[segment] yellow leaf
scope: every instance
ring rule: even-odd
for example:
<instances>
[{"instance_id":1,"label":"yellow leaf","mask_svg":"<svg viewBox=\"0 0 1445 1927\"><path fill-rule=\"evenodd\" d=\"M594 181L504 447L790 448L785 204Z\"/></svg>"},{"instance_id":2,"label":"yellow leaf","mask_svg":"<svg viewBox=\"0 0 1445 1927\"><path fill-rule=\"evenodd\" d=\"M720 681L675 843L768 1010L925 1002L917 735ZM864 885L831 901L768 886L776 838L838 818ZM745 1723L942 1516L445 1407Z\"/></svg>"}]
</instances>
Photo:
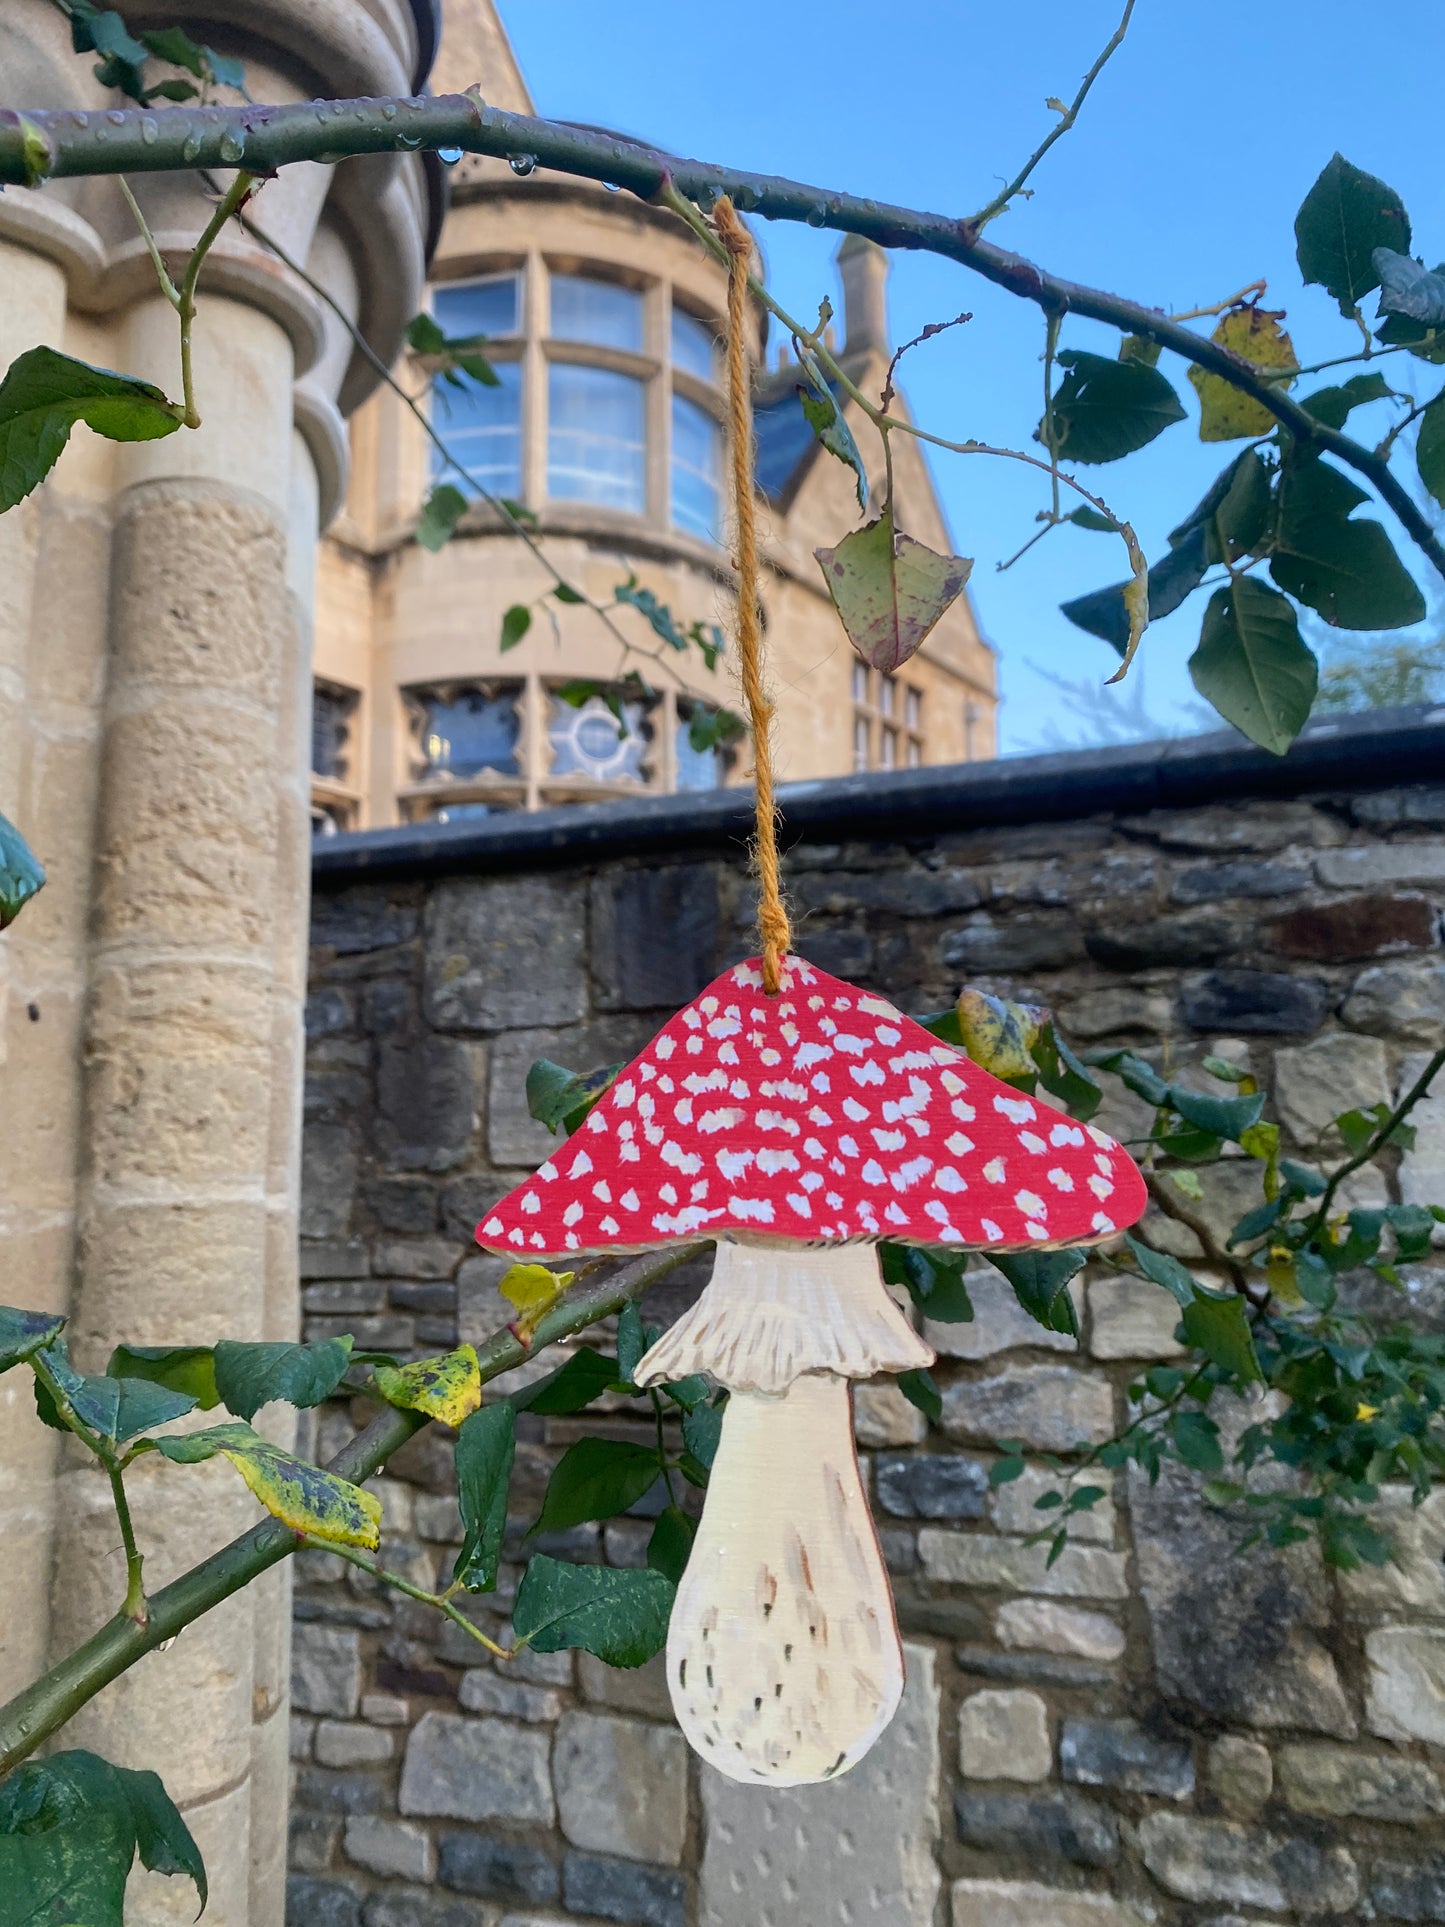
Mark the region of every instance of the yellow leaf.
<instances>
[{"instance_id":1,"label":"yellow leaf","mask_svg":"<svg viewBox=\"0 0 1445 1927\"><path fill-rule=\"evenodd\" d=\"M958 996L956 1011L964 1048L971 1059L996 1076L1007 1079L1027 1076L1038 1071L1030 1052L1049 1013L1041 1008L994 997L967 987Z\"/></svg>"},{"instance_id":2,"label":"yellow leaf","mask_svg":"<svg viewBox=\"0 0 1445 1927\"><path fill-rule=\"evenodd\" d=\"M315 1465L292 1456L254 1431L250 1425L237 1421L193 1433L157 1438L156 1449L174 1463L198 1463L220 1454L230 1461L265 1508L292 1530L332 1542L374 1549L379 1545L382 1507L375 1495Z\"/></svg>"},{"instance_id":3,"label":"yellow leaf","mask_svg":"<svg viewBox=\"0 0 1445 1927\"><path fill-rule=\"evenodd\" d=\"M476 1350L469 1344L443 1356L424 1360L401 1368L377 1366L374 1376L377 1388L389 1403L400 1408L420 1411L456 1429L482 1403L482 1387Z\"/></svg>"},{"instance_id":4,"label":"yellow leaf","mask_svg":"<svg viewBox=\"0 0 1445 1927\"><path fill-rule=\"evenodd\" d=\"M1305 1302L1296 1282L1294 1257L1288 1246L1271 1246L1266 1266L1266 1279L1272 1293L1283 1305L1298 1306Z\"/></svg>"},{"instance_id":5,"label":"yellow leaf","mask_svg":"<svg viewBox=\"0 0 1445 1927\"><path fill-rule=\"evenodd\" d=\"M1362 1402L1357 1405L1355 1417L1357 1422L1367 1422L1373 1419L1378 1415L1381 1408Z\"/></svg>"},{"instance_id":6,"label":"yellow leaf","mask_svg":"<svg viewBox=\"0 0 1445 1927\"><path fill-rule=\"evenodd\" d=\"M1191 366L1188 375L1201 400L1200 439L1205 442L1250 438L1270 432L1276 419L1261 402L1237 390L1223 376ZM1222 317L1212 336L1213 342L1261 370L1271 371L1297 368L1296 355L1289 335L1280 327L1284 311L1268 311L1253 305L1231 311ZM1282 392L1292 381L1274 383Z\"/></svg>"},{"instance_id":7,"label":"yellow leaf","mask_svg":"<svg viewBox=\"0 0 1445 1927\"><path fill-rule=\"evenodd\" d=\"M500 1293L515 1307L519 1315L510 1328L524 1345L530 1344L531 1337L543 1315L571 1284L575 1275L571 1272L551 1273L546 1267L535 1264L516 1264L511 1267L499 1283Z\"/></svg>"}]
</instances>

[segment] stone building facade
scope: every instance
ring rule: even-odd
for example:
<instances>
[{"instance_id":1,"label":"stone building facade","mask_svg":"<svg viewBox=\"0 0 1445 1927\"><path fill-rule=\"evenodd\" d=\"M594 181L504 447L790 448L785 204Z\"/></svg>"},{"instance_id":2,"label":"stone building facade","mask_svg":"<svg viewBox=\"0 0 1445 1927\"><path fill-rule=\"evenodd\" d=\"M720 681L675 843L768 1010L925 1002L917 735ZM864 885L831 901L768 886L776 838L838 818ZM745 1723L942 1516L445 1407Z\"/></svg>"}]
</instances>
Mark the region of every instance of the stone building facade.
<instances>
[{"instance_id":1,"label":"stone building facade","mask_svg":"<svg viewBox=\"0 0 1445 1927\"><path fill-rule=\"evenodd\" d=\"M513 811L632 793L694 791L746 780L745 759L732 749L694 749L688 730L696 709L739 704L728 659L712 670L695 647L674 652L615 591L630 580L669 609L679 626L734 627L722 435L724 272L673 214L529 163L468 155L449 170L450 204L431 265L428 305L450 338L485 334L497 384L450 383L426 355L405 354L396 375L467 473L451 470L401 398L383 389L355 417L351 489L320 554L312 799L321 831ZM770 373L768 318L760 303L752 311L764 604L788 775L797 778L993 755L996 663L963 596L898 678L855 667L814 555L861 521L851 471L820 450L797 399L798 364L783 340ZM447 0L435 90L477 86L492 105L530 113L534 108L490 0ZM883 250L855 237L841 246L841 359L852 381L876 396L890 360ZM952 545L920 445L895 435L897 523L938 551ZM417 543L417 520L434 481L458 485L473 498L455 533L437 553ZM870 470L875 513L882 476L878 436L842 391L838 396ZM545 598L549 565L609 614ZM503 643L503 613L518 604L535 608L529 633L513 648ZM528 548L488 496L519 505L535 548ZM608 685L578 705L560 693L582 679Z\"/></svg>"},{"instance_id":2,"label":"stone building facade","mask_svg":"<svg viewBox=\"0 0 1445 1927\"><path fill-rule=\"evenodd\" d=\"M979 1268L974 1323L933 1327L944 1413L934 1430L886 1383L859 1388L855 1423L909 1650L904 1708L868 1760L837 1784L785 1792L736 1787L690 1757L671 1722L659 1662L629 1674L565 1653L492 1666L467 1637L325 1556L304 1555L297 1576L291 1921L305 1927L1177 1927L1445 1920L1445 1493L1418 1510L1387 1494L1399 1563L1335 1579L1307 1547L1233 1557L1233 1532L1202 1506L1196 1475L1172 1466L1156 1485L1121 1477L1054 1566L1026 1542L1043 1468L990 1492L986 1474L1000 1436L1066 1453L1110 1434L1141 1364L1175 1354L1175 1306L1157 1288L1093 1270L1081 1289L1081 1342L1046 1333L1023 1315L999 1276ZM1334 1110L1390 1096L1445 1034L1445 710L1317 726L1280 762L1228 738L801 786L783 797L800 953L920 1012L950 1003L962 981L1050 1003L1077 1045L1126 1044L1180 1069L1211 1047L1247 1062L1269 1092L1296 1155L1313 1156ZM737 855L744 800L720 795L371 834L319 846L315 878L302 1258L306 1331L417 1353L480 1337L505 1322L495 1263L472 1244L475 1221L553 1142L527 1115L522 1078L539 1054L581 1069L630 1053L711 975L749 950L751 905ZM527 1546L624 1565L641 1563L650 1521L638 1516L525 1542L557 1452L583 1430L630 1438L637 1420L617 1408L572 1419L523 1418L503 1584L475 1606L479 1623L499 1634ZM387 1558L427 1584L448 1568L460 1531L445 1441L417 1438L382 1479ZM1404 1200L1445 1200L1445 1092L1422 1108L1418 1141L1393 1180ZM1395 1311L1445 1333L1445 1269L1412 1265ZM1228 1163L1207 1173L1203 1212L1222 1237L1249 1200ZM665 1322L701 1283L696 1263L654 1288L646 1315ZM366 1415L338 1405L318 1416L323 1451ZM1138 1119L1116 1101L1101 1121L1126 1136Z\"/></svg>"},{"instance_id":3,"label":"stone building facade","mask_svg":"<svg viewBox=\"0 0 1445 1927\"><path fill-rule=\"evenodd\" d=\"M49 873L49 886L0 943L0 1226L7 1302L69 1314L75 1357L99 1370L115 1344L285 1338L297 1325L296 1240L309 845L306 745L317 538L346 486L346 414L368 393L373 374L315 295L235 230L208 257L194 337L201 429L126 445L78 431L44 487L0 520L0 810L23 828ZM204 1850L215 1927L277 1927L283 1908L289 1579L278 1572L189 1631L175 1653L146 1661L81 1712L67 1739L127 1766L160 1767ZM115 180L70 180L0 195L0 368L40 344L179 389L177 323ZM121 1595L107 1479L36 1423L28 1388L12 1373L0 1389L0 1697L7 1698L114 1613ZM144 27L176 24L243 61L256 99L408 92L424 83L439 25L433 0L147 0ZM264 188L254 211L389 355L420 293L429 193L420 157L405 154L341 168L302 165ZM8 0L0 10L0 100L99 114L116 106L50 0ZM151 1458L129 1478L150 1581L164 1582L242 1528L252 1511L242 1488L202 1467L182 1506ZM174 275L215 206L198 176L145 175L133 187ZM175 1883L141 1875L130 1897L136 1927L190 1917Z\"/></svg>"}]
</instances>

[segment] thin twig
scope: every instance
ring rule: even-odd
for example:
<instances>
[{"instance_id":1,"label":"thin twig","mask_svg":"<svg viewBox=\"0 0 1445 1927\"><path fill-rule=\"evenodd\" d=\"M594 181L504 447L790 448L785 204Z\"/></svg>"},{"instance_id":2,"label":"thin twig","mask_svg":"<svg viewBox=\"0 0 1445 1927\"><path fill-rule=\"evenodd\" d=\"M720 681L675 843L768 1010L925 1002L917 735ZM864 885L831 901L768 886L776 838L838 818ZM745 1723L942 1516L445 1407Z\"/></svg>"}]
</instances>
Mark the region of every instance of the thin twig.
<instances>
[{"instance_id":1,"label":"thin twig","mask_svg":"<svg viewBox=\"0 0 1445 1927\"><path fill-rule=\"evenodd\" d=\"M497 1659L513 1659L520 1647L508 1648L491 1639L451 1602L451 1594L439 1594L417 1586L387 1569L354 1548L311 1536L304 1541L310 1549L334 1554L407 1597L438 1610L467 1633Z\"/></svg>"},{"instance_id":2,"label":"thin twig","mask_svg":"<svg viewBox=\"0 0 1445 1927\"><path fill-rule=\"evenodd\" d=\"M145 216L134 196L125 177L119 176L118 184L136 222L158 278L163 294L173 307L179 309L181 298L180 293L171 277Z\"/></svg>"},{"instance_id":3,"label":"thin twig","mask_svg":"<svg viewBox=\"0 0 1445 1927\"><path fill-rule=\"evenodd\" d=\"M1073 101L1028 160L1014 180L981 210L970 218L966 226L978 235L990 221L1006 211L1013 198L1024 190L1026 182L1054 144L1074 126L1080 111L1095 81L1125 38L1137 0L1127 0L1122 17L1114 33L1085 76Z\"/></svg>"},{"instance_id":4,"label":"thin twig","mask_svg":"<svg viewBox=\"0 0 1445 1927\"><path fill-rule=\"evenodd\" d=\"M177 290L176 306L180 321L180 334L184 421L187 427L195 429L202 425L195 398L192 362L192 328L196 313L196 288L206 256L232 216L239 213L258 184L256 177L240 172L225 193L191 252Z\"/></svg>"},{"instance_id":5,"label":"thin twig","mask_svg":"<svg viewBox=\"0 0 1445 1927\"><path fill-rule=\"evenodd\" d=\"M1205 1220L1180 1203L1172 1188L1167 1187L1164 1181L1166 1175L1147 1168L1143 1173L1150 1197L1164 1215L1188 1229L1197 1238L1205 1259L1229 1273L1236 1290L1248 1297L1248 1269L1231 1253L1222 1248Z\"/></svg>"},{"instance_id":6,"label":"thin twig","mask_svg":"<svg viewBox=\"0 0 1445 1927\"><path fill-rule=\"evenodd\" d=\"M1242 306L1251 299L1261 299L1267 291L1267 280L1261 277L1247 285L1230 297L1211 306L1204 306L1181 312L1171 312L1170 319L1176 323L1196 319L1217 317L1231 309Z\"/></svg>"},{"instance_id":7,"label":"thin twig","mask_svg":"<svg viewBox=\"0 0 1445 1927\"><path fill-rule=\"evenodd\" d=\"M1329 1178L1315 1211L1305 1226L1306 1240L1317 1235L1327 1222L1330 1209L1340 1186L1344 1180L1373 1159L1387 1144L1392 1133L1426 1095L1433 1080L1445 1065L1445 1047L1433 1055L1416 1081L1364 1147L1335 1170Z\"/></svg>"},{"instance_id":8,"label":"thin twig","mask_svg":"<svg viewBox=\"0 0 1445 1927\"><path fill-rule=\"evenodd\" d=\"M973 318L972 311L964 311L947 321L939 323L929 323L916 335L897 348L891 358L880 399L880 407L887 414L896 396L894 377L902 358L907 352L950 329L970 322Z\"/></svg>"}]
</instances>

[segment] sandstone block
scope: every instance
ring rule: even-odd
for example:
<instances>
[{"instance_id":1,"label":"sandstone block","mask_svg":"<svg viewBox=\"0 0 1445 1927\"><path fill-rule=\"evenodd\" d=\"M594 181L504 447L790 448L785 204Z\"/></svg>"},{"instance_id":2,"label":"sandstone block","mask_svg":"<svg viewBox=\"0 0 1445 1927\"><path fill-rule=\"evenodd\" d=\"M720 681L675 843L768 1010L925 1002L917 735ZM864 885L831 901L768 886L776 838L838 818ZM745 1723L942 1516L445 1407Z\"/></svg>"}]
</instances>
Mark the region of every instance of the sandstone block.
<instances>
[{"instance_id":1,"label":"sandstone block","mask_svg":"<svg viewBox=\"0 0 1445 1927\"><path fill-rule=\"evenodd\" d=\"M1105 1895L1063 1890L1035 1883L988 1879L960 1879L951 1888L952 1927L1142 1927L1142 1919L1123 1904Z\"/></svg>"},{"instance_id":2,"label":"sandstone block","mask_svg":"<svg viewBox=\"0 0 1445 1927\"><path fill-rule=\"evenodd\" d=\"M1358 1031L1434 1048L1445 1033L1445 967L1438 963L1401 962L1375 966L1356 978L1341 1009L1343 1020Z\"/></svg>"},{"instance_id":3,"label":"sandstone block","mask_svg":"<svg viewBox=\"0 0 1445 1927\"><path fill-rule=\"evenodd\" d=\"M943 1358L982 1359L1010 1350L1027 1347L1041 1350L1075 1352L1078 1342L1067 1334L1048 1331L1026 1312L1006 1279L992 1267L978 1266L967 1273L966 1282L975 1315L972 1321L957 1324L925 1320L924 1337Z\"/></svg>"},{"instance_id":4,"label":"sandstone block","mask_svg":"<svg viewBox=\"0 0 1445 1927\"><path fill-rule=\"evenodd\" d=\"M1367 1721L1371 1731L1383 1737L1398 1740L1422 1740L1437 1746L1445 1746L1445 1632L1438 1628L1387 1626L1374 1629L1366 1638L1366 1655L1369 1667Z\"/></svg>"},{"instance_id":5,"label":"sandstone block","mask_svg":"<svg viewBox=\"0 0 1445 1927\"><path fill-rule=\"evenodd\" d=\"M393 1740L390 1732L367 1725L335 1720L322 1720L315 1731L314 1756L322 1766L343 1768L373 1765L389 1761L393 1754Z\"/></svg>"},{"instance_id":6,"label":"sandstone block","mask_svg":"<svg viewBox=\"0 0 1445 1927\"><path fill-rule=\"evenodd\" d=\"M1108 1663L1122 1657L1126 1642L1124 1631L1110 1616L1036 1599L1009 1600L997 1610L994 1629L1001 1644L1009 1648L1032 1650Z\"/></svg>"},{"instance_id":7,"label":"sandstone block","mask_svg":"<svg viewBox=\"0 0 1445 1927\"><path fill-rule=\"evenodd\" d=\"M932 1927L940 1881L934 1856L939 1823L939 1696L932 1649L910 1643L905 1649L907 1681L901 1707L875 1747L850 1773L827 1785L782 1789L740 1786L704 1766L700 1775L705 1823L698 1915L699 1927L803 1927L853 1927L865 1919L882 1927Z\"/></svg>"},{"instance_id":8,"label":"sandstone block","mask_svg":"<svg viewBox=\"0 0 1445 1927\"><path fill-rule=\"evenodd\" d=\"M1445 843L1409 842L1328 850L1315 858L1317 879L1327 888L1426 886L1445 882Z\"/></svg>"},{"instance_id":9,"label":"sandstone block","mask_svg":"<svg viewBox=\"0 0 1445 1927\"><path fill-rule=\"evenodd\" d=\"M1437 1774L1424 1762L1394 1755L1366 1754L1355 1749L1323 1743L1300 1743L1280 1748L1277 1763L1279 1789L1286 1802L1298 1811L1324 1817L1351 1816L1404 1823L1427 1821L1445 1811L1445 1800Z\"/></svg>"},{"instance_id":10,"label":"sandstone block","mask_svg":"<svg viewBox=\"0 0 1445 1927\"><path fill-rule=\"evenodd\" d=\"M418 905L409 892L400 897L385 886L363 885L336 891L322 889L314 896L311 911L311 939L313 947L332 950L338 955L355 955L379 949L392 948L411 941L417 934L420 924Z\"/></svg>"},{"instance_id":11,"label":"sandstone block","mask_svg":"<svg viewBox=\"0 0 1445 1927\"><path fill-rule=\"evenodd\" d=\"M1066 1036L1088 1041L1134 1033L1156 1038L1169 1028L1172 1011L1169 998L1157 992L1131 987L1086 991L1064 1002L1060 1012Z\"/></svg>"},{"instance_id":12,"label":"sandstone block","mask_svg":"<svg viewBox=\"0 0 1445 1927\"><path fill-rule=\"evenodd\" d=\"M1417 1508L1407 1487L1383 1486L1372 1519L1391 1541L1392 1561L1380 1567L1363 1565L1356 1571L1339 1573L1337 1580L1347 1610L1357 1616L1412 1613L1445 1619L1445 1571L1442 1567L1441 1549L1445 1544L1445 1489L1437 1487Z\"/></svg>"},{"instance_id":13,"label":"sandstone block","mask_svg":"<svg viewBox=\"0 0 1445 1927\"><path fill-rule=\"evenodd\" d=\"M549 1734L506 1721L427 1712L410 1732L398 1799L399 1810L406 1816L434 1816L467 1820L502 1819L552 1823L555 1811L548 1768Z\"/></svg>"},{"instance_id":14,"label":"sandstone block","mask_svg":"<svg viewBox=\"0 0 1445 1927\"><path fill-rule=\"evenodd\" d=\"M983 1443L1012 1438L1042 1450L1065 1451L1106 1440L1114 1427L1113 1392L1107 1382L1066 1366L1011 1366L986 1379L954 1382L943 1392L943 1429L953 1438Z\"/></svg>"},{"instance_id":15,"label":"sandstone block","mask_svg":"<svg viewBox=\"0 0 1445 1927\"><path fill-rule=\"evenodd\" d=\"M1175 1335L1179 1320L1179 1307L1170 1294L1147 1280L1123 1276L1094 1280L1088 1288L1090 1353L1097 1359L1159 1360L1175 1357L1184 1349Z\"/></svg>"},{"instance_id":16,"label":"sandstone block","mask_svg":"<svg viewBox=\"0 0 1445 1927\"><path fill-rule=\"evenodd\" d=\"M1001 1532L1026 1536L1051 1524L1056 1530L1060 1519L1054 1510L1040 1510L1035 1502L1046 1494L1063 1490L1064 1482L1059 1475L1045 1468L1031 1466L1018 1478L994 1489L990 1496L990 1508L995 1525ZM1070 1540L1113 1545L1117 1517L1112 1500L1107 1496L1092 1507L1076 1513L1066 1522ZM1112 1473L1090 1473L1088 1483L1102 1486L1107 1492L1112 1485Z\"/></svg>"},{"instance_id":17,"label":"sandstone block","mask_svg":"<svg viewBox=\"0 0 1445 1927\"><path fill-rule=\"evenodd\" d=\"M959 1750L961 1772L969 1779L1035 1782L1049 1778L1054 1758L1046 1704L1037 1694L1024 1690L985 1689L965 1699L959 1713Z\"/></svg>"},{"instance_id":18,"label":"sandstone block","mask_svg":"<svg viewBox=\"0 0 1445 1927\"><path fill-rule=\"evenodd\" d=\"M1138 1839L1147 1868L1169 1893L1194 1902L1220 1901L1280 1913L1292 1910L1305 1916L1350 1912L1359 1898L1359 1880L1352 1856L1342 1848L1321 1848L1312 1841L1245 1828L1233 1822L1154 1812L1141 1822Z\"/></svg>"},{"instance_id":19,"label":"sandstone block","mask_svg":"<svg viewBox=\"0 0 1445 1927\"><path fill-rule=\"evenodd\" d=\"M1208 1782L1226 1809L1233 1814L1252 1814L1269 1801L1273 1788L1273 1764L1269 1750L1258 1742L1227 1734L1213 1743L1208 1753Z\"/></svg>"},{"instance_id":20,"label":"sandstone block","mask_svg":"<svg viewBox=\"0 0 1445 1927\"><path fill-rule=\"evenodd\" d=\"M554 1751L553 1775L562 1832L574 1846L668 1866L680 1865L687 1828L687 1746L674 1728L598 1714L579 1712L565 1716L558 1729Z\"/></svg>"},{"instance_id":21,"label":"sandstone block","mask_svg":"<svg viewBox=\"0 0 1445 1927\"><path fill-rule=\"evenodd\" d=\"M862 1445L876 1447L897 1446L920 1443L927 1437L927 1421L924 1414L907 1399L892 1379L855 1385L853 1396L853 1415L855 1436Z\"/></svg>"},{"instance_id":22,"label":"sandstone block","mask_svg":"<svg viewBox=\"0 0 1445 1927\"><path fill-rule=\"evenodd\" d=\"M1352 1108L1368 1109L1390 1097L1384 1046L1375 1038L1334 1031L1304 1046L1278 1050L1275 1059L1275 1099L1279 1117L1299 1147L1310 1149L1326 1138L1339 1142L1332 1130L1332 1118Z\"/></svg>"},{"instance_id":23,"label":"sandstone block","mask_svg":"<svg viewBox=\"0 0 1445 1927\"><path fill-rule=\"evenodd\" d=\"M647 1042L656 1027L655 1020L629 1014L620 1014L571 1029L521 1029L507 1032L490 1046L490 1067L488 1083L487 1140L491 1163L501 1168L534 1167L555 1150L559 1140L529 1115L525 1091L526 1075L533 1061L544 1057L579 1072L630 1059ZM487 1202L493 1202L505 1187L500 1185Z\"/></svg>"},{"instance_id":24,"label":"sandstone block","mask_svg":"<svg viewBox=\"0 0 1445 1927\"><path fill-rule=\"evenodd\" d=\"M919 1559L926 1578L971 1588L1033 1593L1056 1597L1123 1599L1129 1595L1124 1556L1095 1546L1069 1544L1051 1567L1047 1563L1047 1547L983 1534L964 1534L927 1526L919 1532Z\"/></svg>"},{"instance_id":25,"label":"sandstone block","mask_svg":"<svg viewBox=\"0 0 1445 1927\"><path fill-rule=\"evenodd\" d=\"M362 1679L359 1633L351 1629L301 1622L293 1629L291 1691L292 1705L300 1712L318 1714L341 1720L352 1720L358 1711Z\"/></svg>"},{"instance_id":26,"label":"sandstone block","mask_svg":"<svg viewBox=\"0 0 1445 1927\"><path fill-rule=\"evenodd\" d=\"M477 1668L464 1673L458 1695L459 1703L466 1712L496 1714L525 1721L530 1724L553 1723L561 1717L564 1703L556 1690L502 1677L489 1669Z\"/></svg>"},{"instance_id":27,"label":"sandstone block","mask_svg":"<svg viewBox=\"0 0 1445 1927\"><path fill-rule=\"evenodd\" d=\"M492 1031L579 1020L586 1011L585 902L582 883L574 878L544 873L509 877L447 879L434 888L426 905L424 1007L429 1022L444 1030Z\"/></svg>"},{"instance_id":28,"label":"sandstone block","mask_svg":"<svg viewBox=\"0 0 1445 1927\"><path fill-rule=\"evenodd\" d=\"M354 1863L378 1875L425 1882L432 1880L435 1873L435 1855L432 1843L425 1831L404 1821L389 1820L379 1816L355 1815L346 1819L343 1840L346 1857Z\"/></svg>"}]
</instances>

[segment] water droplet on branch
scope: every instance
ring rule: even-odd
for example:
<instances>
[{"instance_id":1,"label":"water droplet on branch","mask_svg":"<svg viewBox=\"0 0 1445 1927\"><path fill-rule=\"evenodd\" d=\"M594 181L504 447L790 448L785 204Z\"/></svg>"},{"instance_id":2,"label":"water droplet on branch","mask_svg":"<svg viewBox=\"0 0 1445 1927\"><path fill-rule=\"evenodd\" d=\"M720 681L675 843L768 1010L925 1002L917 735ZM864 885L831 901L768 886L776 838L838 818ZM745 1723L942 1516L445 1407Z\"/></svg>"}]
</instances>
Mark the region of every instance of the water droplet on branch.
<instances>
[{"instance_id":1,"label":"water droplet on branch","mask_svg":"<svg viewBox=\"0 0 1445 1927\"><path fill-rule=\"evenodd\" d=\"M514 174L520 177L525 177L534 172L537 164L535 156L525 153L517 153L508 156L508 164Z\"/></svg>"},{"instance_id":2,"label":"water droplet on branch","mask_svg":"<svg viewBox=\"0 0 1445 1927\"><path fill-rule=\"evenodd\" d=\"M463 156L463 150L456 147L446 147L437 149L438 159L447 167L454 166L460 162Z\"/></svg>"}]
</instances>

